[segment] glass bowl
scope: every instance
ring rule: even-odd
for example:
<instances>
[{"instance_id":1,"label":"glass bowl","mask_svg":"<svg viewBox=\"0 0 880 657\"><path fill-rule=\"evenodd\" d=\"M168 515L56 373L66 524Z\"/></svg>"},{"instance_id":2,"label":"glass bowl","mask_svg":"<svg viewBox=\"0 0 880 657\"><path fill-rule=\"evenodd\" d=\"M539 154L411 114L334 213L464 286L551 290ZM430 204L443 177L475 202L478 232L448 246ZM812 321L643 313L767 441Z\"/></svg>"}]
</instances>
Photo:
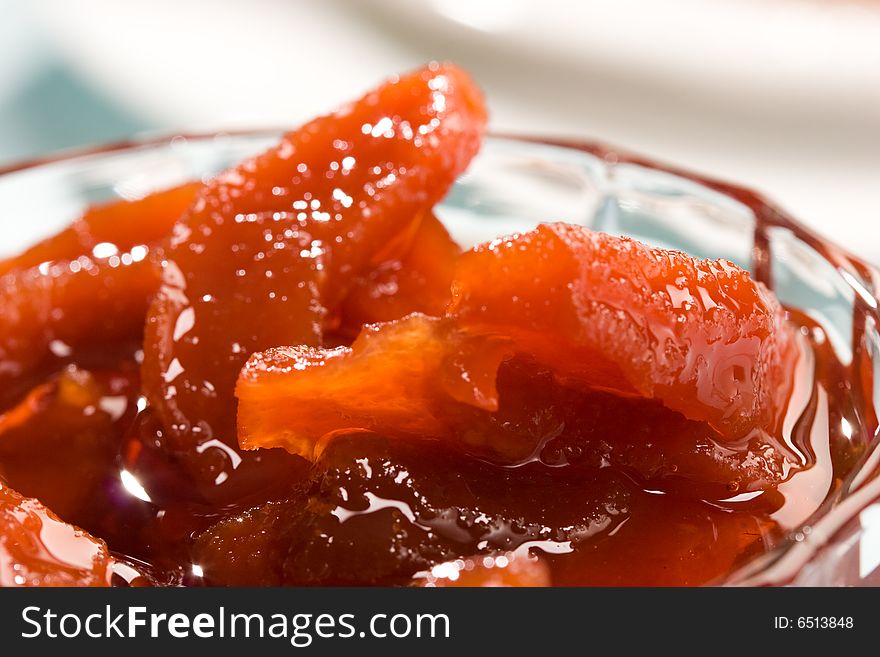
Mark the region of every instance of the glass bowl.
<instances>
[{"instance_id":1,"label":"glass bowl","mask_svg":"<svg viewBox=\"0 0 880 657\"><path fill-rule=\"evenodd\" d=\"M835 434L857 446L861 456L843 472L830 473L818 486L821 503L809 516L792 519L787 536L773 549L748 563L718 584L739 585L880 585L880 452L877 425L880 391L875 385L880 369L879 300L880 272L808 230L754 191L669 167L596 143L555 141L518 137L492 137L436 212L463 247L550 221L565 221L683 251L699 257L724 258L752 271L755 277L773 288L785 306L802 311L826 337L838 371L843 373L837 394L846 412L828 416ZM268 130L239 133L185 136L116 145L23 164L0 171L0 209L4 217L0 258L13 254L68 225L87 205L118 198L134 199L164 187L208 176L272 145L281 133Z\"/></svg>"}]
</instances>

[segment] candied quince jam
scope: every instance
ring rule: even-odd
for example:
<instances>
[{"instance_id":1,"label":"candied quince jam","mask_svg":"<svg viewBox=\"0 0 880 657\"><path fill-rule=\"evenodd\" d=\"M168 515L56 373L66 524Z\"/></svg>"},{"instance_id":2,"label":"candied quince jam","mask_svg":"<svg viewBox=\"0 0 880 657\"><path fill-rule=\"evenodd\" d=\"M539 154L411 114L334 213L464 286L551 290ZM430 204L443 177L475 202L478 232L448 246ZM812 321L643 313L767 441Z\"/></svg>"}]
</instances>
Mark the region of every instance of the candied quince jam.
<instances>
[{"instance_id":1,"label":"candied quince jam","mask_svg":"<svg viewBox=\"0 0 880 657\"><path fill-rule=\"evenodd\" d=\"M135 585L248 586L312 585L481 586L694 585L720 582L749 560L774 548L837 491L868 443L853 439L853 421L877 428L870 404L873 378L861 352L844 364L808 309L784 308L775 297L757 237L755 275L725 260L709 260L568 224L550 223L463 250L449 234L438 205L479 150L488 119L482 95L468 74L452 65L433 64L380 85L357 101L283 135L276 146L210 178L88 209L65 230L0 263L0 586Z\"/></svg>"}]
</instances>

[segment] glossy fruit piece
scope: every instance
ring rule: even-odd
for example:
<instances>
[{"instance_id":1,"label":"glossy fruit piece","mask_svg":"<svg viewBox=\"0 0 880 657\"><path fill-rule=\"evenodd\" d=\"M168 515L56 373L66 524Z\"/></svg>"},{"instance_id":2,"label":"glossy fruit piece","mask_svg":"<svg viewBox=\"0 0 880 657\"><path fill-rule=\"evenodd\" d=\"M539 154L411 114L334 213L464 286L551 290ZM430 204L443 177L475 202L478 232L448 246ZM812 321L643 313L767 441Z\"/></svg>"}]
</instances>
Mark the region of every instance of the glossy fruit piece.
<instances>
[{"instance_id":1,"label":"glossy fruit piece","mask_svg":"<svg viewBox=\"0 0 880 657\"><path fill-rule=\"evenodd\" d=\"M778 434L789 394L796 356L793 333L776 298L746 272L725 260L711 261L566 224L549 224L525 234L494 240L463 255L457 266L450 313L468 334L511 337L517 352L527 353L552 369L558 377L576 384L654 399L690 419L708 422L727 440L738 441L757 428Z\"/></svg>"},{"instance_id":2,"label":"glossy fruit piece","mask_svg":"<svg viewBox=\"0 0 880 657\"><path fill-rule=\"evenodd\" d=\"M69 586L107 586L110 582L112 562L105 544L81 530L60 520L56 515L35 499L23 497L0 480L0 587Z\"/></svg>"},{"instance_id":3,"label":"glossy fruit piece","mask_svg":"<svg viewBox=\"0 0 880 657\"><path fill-rule=\"evenodd\" d=\"M397 322L367 327L349 349L319 350L303 348L276 348L250 358L238 386L240 442L243 448L280 447L315 460L335 435L345 431L365 430L414 441L434 438L484 458L512 465L537 460L552 466L580 464L598 467L610 464L655 487L722 500L742 492L763 490L782 480L791 467L800 467L795 455L762 434L733 450L724 447L722 437L705 423L693 421L661 405L658 401L562 385L552 370L526 357L509 358L510 342L464 336L450 320L414 315ZM461 360L468 361L467 378L462 378ZM768 491L765 501L770 507L778 503Z\"/></svg>"},{"instance_id":4,"label":"glossy fruit piece","mask_svg":"<svg viewBox=\"0 0 880 657\"><path fill-rule=\"evenodd\" d=\"M459 334L450 320L415 314L397 322L366 326L351 348L317 349L303 346L275 348L253 355L242 370L237 386L239 443L244 449L282 447L293 453L313 460L320 452L323 437L338 430L391 430L390 435L443 436L449 432L449 418L445 415L462 387L465 397L461 400L475 405L496 404L495 372L510 347L507 343L477 340L482 348L476 349ZM454 365L452 358L459 352L473 354L469 362L472 367L478 354L482 359L480 374L473 368L467 386L458 386L458 379L445 373Z\"/></svg>"},{"instance_id":5,"label":"glossy fruit piece","mask_svg":"<svg viewBox=\"0 0 880 657\"><path fill-rule=\"evenodd\" d=\"M130 252L99 259L82 256L72 261L54 261L29 269L12 271L0 277L0 385L10 385L46 360L92 344L104 346L117 340L134 339L142 335L144 317L151 298L159 286L159 275L147 260L148 254L146 247L137 247Z\"/></svg>"},{"instance_id":6,"label":"glossy fruit piece","mask_svg":"<svg viewBox=\"0 0 880 657\"><path fill-rule=\"evenodd\" d=\"M0 261L0 276L14 269L27 269L51 261L73 261L80 257L99 257L103 252L106 256L131 251L134 247L153 244L170 236L172 226L192 203L202 184L193 182L172 188L155 192L136 200L122 200L90 207L67 228L59 233L44 240L15 257ZM104 245L95 253L95 246Z\"/></svg>"},{"instance_id":7,"label":"glossy fruit piece","mask_svg":"<svg viewBox=\"0 0 880 657\"><path fill-rule=\"evenodd\" d=\"M294 522L302 508L302 503L286 501L271 502L221 521L196 537L192 550L192 561L200 566L207 584L227 586L279 586L283 584L282 568L289 546L291 532L295 530Z\"/></svg>"},{"instance_id":8,"label":"glossy fruit piece","mask_svg":"<svg viewBox=\"0 0 880 657\"><path fill-rule=\"evenodd\" d=\"M383 251L441 198L478 149L487 118L480 93L465 72L448 65L433 65L382 85L354 103L286 135L276 147L214 178L179 224L165 254L164 284L148 316L143 373L145 392L167 428L173 449L190 449L208 437L235 444L234 385L238 371L250 353L279 344L319 345L324 321L343 298L355 277L383 260Z\"/></svg>"},{"instance_id":9,"label":"glossy fruit piece","mask_svg":"<svg viewBox=\"0 0 880 657\"><path fill-rule=\"evenodd\" d=\"M428 214L420 222L410 245L400 257L387 260L367 273L357 278L342 305L341 318L344 333L356 335L364 324L395 320L416 312L437 316L442 315L451 298L451 286L455 262L461 251L439 219L433 214Z\"/></svg>"},{"instance_id":10,"label":"glossy fruit piece","mask_svg":"<svg viewBox=\"0 0 880 657\"><path fill-rule=\"evenodd\" d=\"M17 405L0 416L0 476L24 495L38 498L66 520L87 527L101 510L100 488L113 466L123 431L133 420L138 392L136 370L91 372L71 366L34 389Z\"/></svg>"},{"instance_id":11,"label":"glossy fruit piece","mask_svg":"<svg viewBox=\"0 0 880 657\"><path fill-rule=\"evenodd\" d=\"M243 369L237 384L239 445L245 449L280 447L311 460L319 456L323 436L339 430L376 429L387 426L396 428L396 432L414 435L437 436L443 434L443 422L431 412L436 391L427 383L440 368L447 351L442 320L416 315L391 325L393 330L380 330L379 325L365 327L351 348L319 349L303 346L281 347L254 354Z\"/></svg>"}]
</instances>

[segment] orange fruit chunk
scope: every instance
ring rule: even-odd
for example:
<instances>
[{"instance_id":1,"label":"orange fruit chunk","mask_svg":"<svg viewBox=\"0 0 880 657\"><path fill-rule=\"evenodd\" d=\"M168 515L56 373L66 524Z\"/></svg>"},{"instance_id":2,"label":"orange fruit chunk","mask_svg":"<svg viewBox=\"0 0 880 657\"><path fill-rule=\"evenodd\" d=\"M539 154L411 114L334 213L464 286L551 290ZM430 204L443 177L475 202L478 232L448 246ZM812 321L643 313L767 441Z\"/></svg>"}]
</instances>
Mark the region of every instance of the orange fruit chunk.
<instances>
[{"instance_id":1,"label":"orange fruit chunk","mask_svg":"<svg viewBox=\"0 0 880 657\"><path fill-rule=\"evenodd\" d=\"M656 399L690 419L708 422L724 437L736 441L758 427L774 432L779 426L788 397L795 353L792 330L785 322L785 314L775 297L743 269L725 260L701 260L680 252L652 247L632 240L565 224L549 224L527 234L495 240L464 255L458 263L450 312L469 335L504 335L515 341L515 351L528 353L551 368L562 379L618 393Z\"/></svg>"},{"instance_id":2,"label":"orange fruit chunk","mask_svg":"<svg viewBox=\"0 0 880 657\"><path fill-rule=\"evenodd\" d=\"M324 349L301 346L275 348L253 355L243 369L237 385L239 442L244 449L263 447L281 447L312 460L320 453L321 438L336 431L349 429L392 430L392 435L442 436L448 427L444 414L454 386L445 389L441 372L463 338L456 332L449 320L414 314L400 321L366 326L351 347ZM494 374L508 347L507 342L499 342L494 349L488 343L481 354L485 361L482 377L472 374L474 384L482 381L484 389L466 387L474 404L496 398Z\"/></svg>"},{"instance_id":3,"label":"orange fruit chunk","mask_svg":"<svg viewBox=\"0 0 880 657\"><path fill-rule=\"evenodd\" d=\"M549 225L528 234L492 242L464 255L458 264L450 313L442 319L416 315L398 321L366 327L350 348L279 347L251 357L238 382L240 443L243 448L280 447L313 460L334 433L361 429L390 435L447 439L510 463L533 457L553 439L562 447L583 449L596 440L575 429L602 392L605 405L619 405L618 398L630 399L631 412L655 417L654 435L640 436L620 421L612 463L631 468L644 478L681 477L719 485L715 498L730 489L761 488L782 478L788 453L773 439L786 402L794 350L782 310L770 294L730 263L703 261L572 226ZM514 357L533 363L510 378ZM606 433L614 435L614 421L604 417ZM554 420L564 427L554 434Z\"/></svg>"},{"instance_id":4,"label":"orange fruit chunk","mask_svg":"<svg viewBox=\"0 0 880 657\"><path fill-rule=\"evenodd\" d=\"M91 528L93 519L101 514L101 487L116 462L117 452L123 432L133 421L138 393L136 370L107 370L91 372L72 365L32 390L23 400L0 416L0 476L22 494L39 499L66 520Z\"/></svg>"},{"instance_id":5,"label":"orange fruit chunk","mask_svg":"<svg viewBox=\"0 0 880 657\"><path fill-rule=\"evenodd\" d=\"M0 587L65 586L109 586L112 560L104 542L71 525L64 523L52 512L35 499L24 497L0 481Z\"/></svg>"},{"instance_id":6,"label":"orange fruit chunk","mask_svg":"<svg viewBox=\"0 0 880 657\"><path fill-rule=\"evenodd\" d=\"M175 222L193 201L201 183L187 184L154 193L134 201L122 200L89 208L65 230L44 240L16 257L0 261L0 382L8 384L52 359L74 356L79 347L97 345L106 350L108 343L120 340L141 340L147 308L160 283L160 277L148 259L156 243L168 237Z\"/></svg>"},{"instance_id":7,"label":"orange fruit chunk","mask_svg":"<svg viewBox=\"0 0 880 657\"><path fill-rule=\"evenodd\" d=\"M415 312L431 315L442 315L451 298L451 286L455 262L461 251L440 220L433 214L428 214L420 221L408 249L399 257L387 260L368 272L356 278L341 308L341 320L344 332L356 335L363 324L395 320Z\"/></svg>"},{"instance_id":8,"label":"orange fruit chunk","mask_svg":"<svg viewBox=\"0 0 880 657\"><path fill-rule=\"evenodd\" d=\"M15 269L27 269L49 261L72 261L82 256L91 257L96 246L104 243L112 246L121 254L137 246L153 244L168 237L174 224L191 204L200 188L202 183L192 182L172 188L155 192L136 200L122 200L93 206L89 208L66 229L42 241L15 257L0 261L0 275Z\"/></svg>"},{"instance_id":9,"label":"orange fruit chunk","mask_svg":"<svg viewBox=\"0 0 880 657\"><path fill-rule=\"evenodd\" d=\"M384 84L348 106L285 135L276 147L216 177L179 223L166 250L162 287L148 315L143 372L145 394L165 425L173 448L186 451L211 438L235 444L235 379L250 353L279 344L320 344L325 318L337 308L355 277L383 260L383 252L408 230L415 220L439 201L476 152L484 131L486 115L481 95L468 75L453 66L436 64Z\"/></svg>"},{"instance_id":10,"label":"orange fruit chunk","mask_svg":"<svg viewBox=\"0 0 880 657\"><path fill-rule=\"evenodd\" d=\"M87 345L106 345L118 340L139 338L142 334L144 317L151 298L159 286L158 274L149 262L146 247L136 247L133 251L100 259L82 256L70 261L52 261L33 268L12 271L0 277L0 383L9 385L54 355L67 354Z\"/></svg>"},{"instance_id":11,"label":"orange fruit chunk","mask_svg":"<svg viewBox=\"0 0 880 657\"><path fill-rule=\"evenodd\" d=\"M298 509L302 505L285 500L271 502L220 521L196 537L192 550L194 562L199 564L209 584L228 586L280 586L284 582L281 572L289 547L289 538Z\"/></svg>"}]
</instances>

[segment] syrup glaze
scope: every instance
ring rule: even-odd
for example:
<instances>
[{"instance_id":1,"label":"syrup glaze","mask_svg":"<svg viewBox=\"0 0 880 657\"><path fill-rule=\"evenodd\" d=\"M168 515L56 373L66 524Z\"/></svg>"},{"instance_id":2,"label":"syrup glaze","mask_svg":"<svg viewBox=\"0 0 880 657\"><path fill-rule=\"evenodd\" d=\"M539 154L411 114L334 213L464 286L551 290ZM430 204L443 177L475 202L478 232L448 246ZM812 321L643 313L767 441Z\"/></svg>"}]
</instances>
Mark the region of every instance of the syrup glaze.
<instances>
[{"instance_id":1,"label":"syrup glaze","mask_svg":"<svg viewBox=\"0 0 880 657\"><path fill-rule=\"evenodd\" d=\"M115 584L403 584L486 583L505 576L514 584L700 584L717 581L753 556L765 552L835 502L866 453L877 431L866 329L878 318L869 300L856 293L852 362L841 363L817 322L790 308L790 321L798 328L799 368L780 443L797 466L779 487L744 495L733 480L728 491L695 491L657 455L655 478L648 467L634 468L632 445L661 442L665 430L697 436L711 449L723 449L704 428L653 402L593 392L581 393L561 406L590 418L576 432L560 430L553 416L539 415L560 392L534 362L510 361L499 374L503 396L505 380L529 379L534 387L510 386L519 421L533 424L542 435L540 452L518 463L500 465L433 442L405 443L377 435L336 436L314 465L294 456L281 477L271 457L242 461L227 453L232 467L222 485L229 492L221 503L204 494L202 482L164 452L165 428L140 394L138 340L61 348L42 361L23 386L5 391L1 401L0 475L21 494L40 499L69 522L106 541L114 556ZM872 290L874 272L823 242L749 191L690 176L741 201L756 212L754 274L771 289L768 227L785 227ZM46 535L43 547L54 560L82 572L84 546L54 542ZM564 144L624 162L627 157L598 146ZM101 548L97 540L91 557L100 576ZM30 446L19 436L39 436Z\"/></svg>"}]
</instances>

